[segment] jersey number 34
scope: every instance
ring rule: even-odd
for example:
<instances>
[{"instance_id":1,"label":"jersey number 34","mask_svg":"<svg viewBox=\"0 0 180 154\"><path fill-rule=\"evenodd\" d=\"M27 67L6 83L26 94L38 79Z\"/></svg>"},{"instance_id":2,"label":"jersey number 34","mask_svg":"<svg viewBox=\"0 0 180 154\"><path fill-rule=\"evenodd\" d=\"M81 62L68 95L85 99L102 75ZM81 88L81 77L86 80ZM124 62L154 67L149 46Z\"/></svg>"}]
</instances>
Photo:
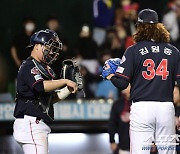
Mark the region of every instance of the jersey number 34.
<instances>
[{"instance_id":1,"label":"jersey number 34","mask_svg":"<svg viewBox=\"0 0 180 154\"><path fill-rule=\"evenodd\" d=\"M167 69L168 60L166 59L162 59L157 68L155 68L155 62L151 59L146 59L143 64L143 66L147 67L147 71L142 71L142 76L147 80L151 80L156 76L161 76L162 80L166 80L168 75L169 75L169 71Z\"/></svg>"}]
</instances>

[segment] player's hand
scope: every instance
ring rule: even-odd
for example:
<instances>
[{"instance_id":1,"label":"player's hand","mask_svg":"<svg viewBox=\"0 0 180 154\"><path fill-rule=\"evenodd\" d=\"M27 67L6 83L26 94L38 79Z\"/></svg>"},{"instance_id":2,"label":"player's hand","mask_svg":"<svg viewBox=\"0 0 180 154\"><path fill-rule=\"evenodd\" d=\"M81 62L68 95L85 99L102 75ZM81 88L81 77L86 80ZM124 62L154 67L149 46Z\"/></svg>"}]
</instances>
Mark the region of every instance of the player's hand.
<instances>
[{"instance_id":1,"label":"player's hand","mask_svg":"<svg viewBox=\"0 0 180 154\"><path fill-rule=\"evenodd\" d=\"M76 83L70 80L69 81L68 79L66 84L68 88L71 93L76 93L76 92L78 89L78 87Z\"/></svg>"},{"instance_id":2,"label":"player's hand","mask_svg":"<svg viewBox=\"0 0 180 154\"><path fill-rule=\"evenodd\" d=\"M108 80L110 80L113 75L114 77L114 74L110 74L105 78ZM108 64L105 65L105 70L109 69L110 67L110 65Z\"/></svg>"},{"instance_id":3,"label":"player's hand","mask_svg":"<svg viewBox=\"0 0 180 154\"><path fill-rule=\"evenodd\" d=\"M156 149L157 151L156 146L154 142L153 145L151 147L151 152L153 153L157 152Z\"/></svg>"},{"instance_id":4,"label":"player's hand","mask_svg":"<svg viewBox=\"0 0 180 154\"><path fill-rule=\"evenodd\" d=\"M110 80L113 75L114 77L114 74L111 74L107 76L106 79L109 80Z\"/></svg>"},{"instance_id":5,"label":"player's hand","mask_svg":"<svg viewBox=\"0 0 180 154\"><path fill-rule=\"evenodd\" d=\"M110 146L112 151L115 151L117 149L118 145L115 143L111 143L111 145Z\"/></svg>"},{"instance_id":6,"label":"player's hand","mask_svg":"<svg viewBox=\"0 0 180 154\"><path fill-rule=\"evenodd\" d=\"M175 117L176 122L176 126L179 131L180 129L180 117Z\"/></svg>"},{"instance_id":7,"label":"player's hand","mask_svg":"<svg viewBox=\"0 0 180 154\"><path fill-rule=\"evenodd\" d=\"M121 115L121 119L123 122L128 123L130 120L130 113L128 112L123 112Z\"/></svg>"}]
</instances>

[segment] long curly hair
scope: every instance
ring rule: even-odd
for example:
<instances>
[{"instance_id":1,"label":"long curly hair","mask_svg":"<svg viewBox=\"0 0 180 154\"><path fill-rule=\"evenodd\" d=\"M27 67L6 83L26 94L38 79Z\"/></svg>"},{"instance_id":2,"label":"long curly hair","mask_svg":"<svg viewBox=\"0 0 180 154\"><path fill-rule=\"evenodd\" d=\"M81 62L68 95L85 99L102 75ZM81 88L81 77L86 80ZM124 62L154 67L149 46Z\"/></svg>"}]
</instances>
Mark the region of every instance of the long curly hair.
<instances>
[{"instance_id":1,"label":"long curly hair","mask_svg":"<svg viewBox=\"0 0 180 154\"><path fill-rule=\"evenodd\" d=\"M133 38L135 42L137 42L145 40L150 41L150 40L154 40L156 42L166 42L166 43L170 41L170 34L162 23L148 24L150 23L139 23L135 26L137 26L137 30L136 31L134 35L133 33Z\"/></svg>"}]
</instances>

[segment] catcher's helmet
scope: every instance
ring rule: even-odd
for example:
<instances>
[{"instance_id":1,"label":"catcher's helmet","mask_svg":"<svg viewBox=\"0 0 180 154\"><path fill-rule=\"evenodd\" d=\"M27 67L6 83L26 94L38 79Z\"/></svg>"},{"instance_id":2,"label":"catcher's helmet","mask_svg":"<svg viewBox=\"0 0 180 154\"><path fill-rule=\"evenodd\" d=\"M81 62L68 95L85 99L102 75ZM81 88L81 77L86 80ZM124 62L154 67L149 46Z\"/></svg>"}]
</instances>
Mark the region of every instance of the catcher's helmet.
<instances>
[{"instance_id":1,"label":"catcher's helmet","mask_svg":"<svg viewBox=\"0 0 180 154\"><path fill-rule=\"evenodd\" d=\"M136 22L141 23L150 23L148 24L158 23L158 16L157 12L151 9L144 9L140 11L138 15L138 21Z\"/></svg>"},{"instance_id":2,"label":"catcher's helmet","mask_svg":"<svg viewBox=\"0 0 180 154\"><path fill-rule=\"evenodd\" d=\"M45 30L41 30L37 32L36 32L32 35L30 39L30 44L26 47L32 47L36 44L40 44L44 45L43 56L44 54L43 59L43 61L44 63L50 65L48 64L52 64L52 62L53 62L57 59L59 55L59 51L62 50L62 43L59 39L57 33L51 30L47 29Z\"/></svg>"}]
</instances>

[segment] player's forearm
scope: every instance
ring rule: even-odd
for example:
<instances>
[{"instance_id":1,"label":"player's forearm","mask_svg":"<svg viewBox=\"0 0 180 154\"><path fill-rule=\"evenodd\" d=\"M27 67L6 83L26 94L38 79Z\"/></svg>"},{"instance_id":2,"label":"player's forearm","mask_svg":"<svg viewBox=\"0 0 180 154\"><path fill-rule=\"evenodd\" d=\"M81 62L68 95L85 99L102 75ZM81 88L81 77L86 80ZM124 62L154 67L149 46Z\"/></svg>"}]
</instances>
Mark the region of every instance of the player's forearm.
<instances>
[{"instance_id":1,"label":"player's forearm","mask_svg":"<svg viewBox=\"0 0 180 154\"><path fill-rule=\"evenodd\" d=\"M118 89L123 90L127 88L129 84L130 83L126 80L122 78L116 76L112 76L111 79L111 81L115 87L120 88Z\"/></svg>"},{"instance_id":2,"label":"player's forearm","mask_svg":"<svg viewBox=\"0 0 180 154\"><path fill-rule=\"evenodd\" d=\"M54 90L58 88L60 88L66 85L67 84L67 80L65 79L62 79L58 80L47 80L43 81L44 86L44 90L45 92L49 92Z\"/></svg>"}]
</instances>

